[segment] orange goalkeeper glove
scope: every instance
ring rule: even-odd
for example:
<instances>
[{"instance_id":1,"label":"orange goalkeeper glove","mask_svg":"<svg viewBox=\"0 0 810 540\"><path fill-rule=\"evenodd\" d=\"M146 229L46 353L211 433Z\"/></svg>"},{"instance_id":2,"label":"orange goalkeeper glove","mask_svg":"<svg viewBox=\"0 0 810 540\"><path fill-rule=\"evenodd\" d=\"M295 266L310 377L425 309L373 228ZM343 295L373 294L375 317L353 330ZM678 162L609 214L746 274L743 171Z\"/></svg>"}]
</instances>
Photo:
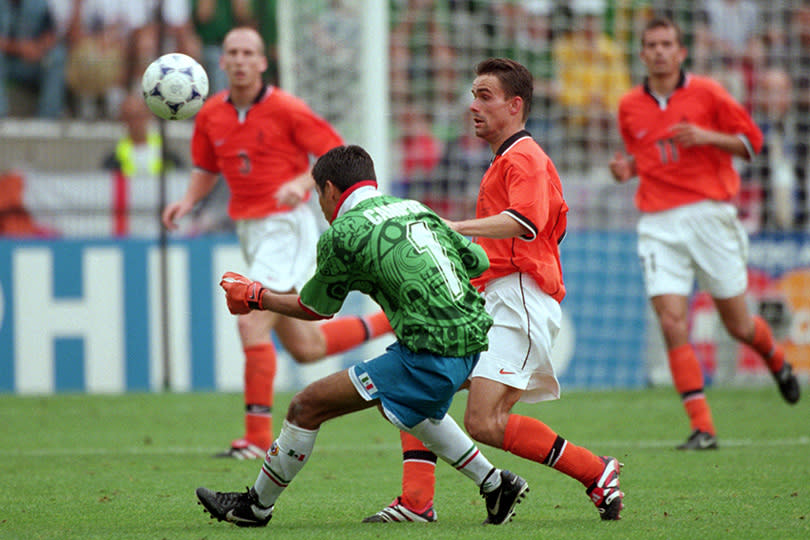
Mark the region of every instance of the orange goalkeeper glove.
<instances>
[{"instance_id":1,"label":"orange goalkeeper glove","mask_svg":"<svg viewBox=\"0 0 810 540\"><path fill-rule=\"evenodd\" d=\"M262 309L261 297L267 291L260 282L252 281L244 276L234 272L226 272L223 276L220 282L220 286L225 290L227 303L229 311L233 314L244 314L256 309Z\"/></svg>"}]
</instances>

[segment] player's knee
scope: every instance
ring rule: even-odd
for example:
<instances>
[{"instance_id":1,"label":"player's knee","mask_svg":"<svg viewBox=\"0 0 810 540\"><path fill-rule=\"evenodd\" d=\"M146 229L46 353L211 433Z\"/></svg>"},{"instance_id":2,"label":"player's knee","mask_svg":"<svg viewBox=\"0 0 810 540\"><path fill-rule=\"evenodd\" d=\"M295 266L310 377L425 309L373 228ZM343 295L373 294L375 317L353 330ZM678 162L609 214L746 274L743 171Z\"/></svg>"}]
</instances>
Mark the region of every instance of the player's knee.
<instances>
[{"instance_id":1,"label":"player's knee","mask_svg":"<svg viewBox=\"0 0 810 540\"><path fill-rule=\"evenodd\" d=\"M682 319L678 317L674 317L666 315L660 315L660 325L663 336L668 344L684 342L688 337L688 324L686 319Z\"/></svg>"},{"instance_id":2,"label":"player's knee","mask_svg":"<svg viewBox=\"0 0 810 540\"><path fill-rule=\"evenodd\" d=\"M291 337L285 334L279 333L280 337L285 349L291 356L296 363L305 364L316 362L324 358L327 354L326 341L320 331L314 331L303 340L300 335L295 334Z\"/></svg>"},{"instance_id":3,"label":"player's knee","mask_svg":"<svg viewBox=\"0 0 810 540\"><path fill-rule=\"evenodd\" d=\"M306 389L296 394L291 401L287 413L286 420L304 429L317 429L321 423L318 420L320 413L317 403Z\"/></svg>"},{"instance_id":4,"label":"player's knee","mask_svg":"<svg viewBox=\"0 0 810 540\"><path fill-rule=\"evenodd\" d=\"M748 321L738 321L724 321L724 325L730 336L738 341L749 342L753 337L753 323L748 323Z\"/></svg>"},{"instance_id":5,"label":"player's knee","mask_svg":"<svg viewBox=\"0 0 810 540\"><path fill-rule=\"evenodd\" d=\"M482 414L476 411L472 411L468 409L464 418L464 426L471 438L480 443L498 447L503 438L503 430L499 428L499 424L496 415L492 414Z\"/></svg>"},{"instance_id":6,"label":"player's knee","mask_svg":"<svg viewBox=\"0 0 810 540\"><path fill-rule=\"evenodd\" d=\"M296 363L303 364L312 363L321 360L325 355L321 349L313 344L303 343L300 342L289 347L284 346Z\"/></svg>"},{"instance_id":7,"label":"player's knee","mask_svg":"<svg viewBox=\"0 0 810 540\"><path fill-rule=\"evenodd\" d=\"M262 343L268 341L270 332L272 328L267 319L261 316L260 312L252 312L244 315L240 315L237 319L237 328L243 344Z\"/></svg>"},{"instance_id":8,"label":"player's knee","mask_svg":"<svg viewBox=\"0 0 810 540\"><path fill-rule=\"evenodd\" d=\"M237 327L239 335L243 337L250 334L252 330L252 324L249 317L241 316L237 318Z\"/></svg>"}]
</instances>

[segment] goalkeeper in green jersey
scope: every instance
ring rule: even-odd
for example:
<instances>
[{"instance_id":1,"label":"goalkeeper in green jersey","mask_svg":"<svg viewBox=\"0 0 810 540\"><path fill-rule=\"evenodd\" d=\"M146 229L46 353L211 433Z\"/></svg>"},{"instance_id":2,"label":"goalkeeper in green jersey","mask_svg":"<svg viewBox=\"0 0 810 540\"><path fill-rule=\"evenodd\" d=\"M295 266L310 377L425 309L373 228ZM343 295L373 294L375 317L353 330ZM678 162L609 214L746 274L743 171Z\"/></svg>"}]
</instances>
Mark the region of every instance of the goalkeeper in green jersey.
<instances>
[{"instance_id":1,"label":"goalkeeper in green jersey","mask_svg":"<svg viewBox=\"0 0 810 540\"><path fill-rule=\"evenodd\" d=\"M484 523L500 524L509 521L528 488L526 481L511 472L493 467L472 441L446 413L457 390L467 380L481 353L488 346L487 333L493 322L471 280L490 266L483 249L449 228L446 223L422 203L383 195L377 188L372 158L359 146L340 146L319 157L312 171L323 212L330 225L318 242L317 270L298 295L275 293L238 274L227 272L221 282L230 311L238 315L258 308L308 320L325 319L336 314L352 289L367 294L383 308L398 339L382 355L312 383L293 398L281 431L269 450L254 485L245 492L217 492L201 487L195 494L212 517L242 526L265 526L271 519L277 499L310 457L320 425L330 419L377 405L390 423L422 440L428 448L475 482L486 501L487 517Z\"/></svg>"}]
</instances>

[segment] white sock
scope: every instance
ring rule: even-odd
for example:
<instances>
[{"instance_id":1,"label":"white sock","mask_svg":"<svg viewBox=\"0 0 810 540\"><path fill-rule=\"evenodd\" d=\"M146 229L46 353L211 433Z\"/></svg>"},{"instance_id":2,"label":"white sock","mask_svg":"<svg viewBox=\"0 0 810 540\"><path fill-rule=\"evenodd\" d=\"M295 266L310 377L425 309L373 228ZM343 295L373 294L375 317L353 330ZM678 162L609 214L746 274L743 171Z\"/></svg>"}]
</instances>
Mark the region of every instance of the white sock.
<instances>
[{"instance_id":1,"label":"white sock","mask_svg":"<svg viewBox=\"0 0 810 540\"><path fill-rule=\"evenodd\" d=\"M408 430L413 435L421 440L429 450L454 467L481 487L484 492L489 492L497 488L501 482L500 471L496 469L480 451L472 440L457 424L449 415L445 415L443 419L439 422L427 419ZM489 474L494 470L495 474Z\"/></svg>"},{"instance_id":2,"label":"white sock","mask_svg":"<svg viewBox=\"0 0 810 540\"><path fill-rule=\"evenodd\" d=\"M312 430L304 429L289 423L285 419L281 432L267 453L265 459L254 486L260 502L265 507L274 505L277 499L299 471L303 468L313 449L318 430Z\"/></svg>"}]
</instances>

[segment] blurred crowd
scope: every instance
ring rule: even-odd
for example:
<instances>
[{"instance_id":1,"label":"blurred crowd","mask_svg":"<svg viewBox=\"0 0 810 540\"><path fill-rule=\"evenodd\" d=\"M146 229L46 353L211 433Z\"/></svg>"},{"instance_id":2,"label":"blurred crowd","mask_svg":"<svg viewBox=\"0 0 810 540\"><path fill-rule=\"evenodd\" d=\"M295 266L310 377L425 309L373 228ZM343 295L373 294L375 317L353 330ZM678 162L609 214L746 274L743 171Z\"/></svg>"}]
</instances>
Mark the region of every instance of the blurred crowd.
<instances>
[{"instance_id":1,"label":"blurred crowd","mask_svg":"<svg viewBox=\"0 0 810 540\"><path fill-rule=\"evenodd\" d=\"M810 228L810 196L807 189L810 104L810 4L803 0L682 0L390 0L390 69L392 148L396 158L393 186L397 194L423 199L452 220L471 215L477 184L491 157L487 145L475 137L466 116L473 65L487 56L509 56L528 66L534 74L536 94L527 128L566 174L603 181L609 156L622 145L614 120L619 96L642 79L643 68L638 58L640 29L654 13L669 15L684 28L689 53L688 70L713 76L750 110L766 136L765 150L750 164L740 164L746 183L739 199L741 210L757 229L793 230ZM271 65L276 66L276 0L0 0L0 116L20 116L13 95L36 99L30 115L50 118L121 119L125 97L137 91L143 69L161 51L176 50L196 57L207 67L213 91L224 88L225 78L217 66L222 36L235 24L255 25L266 38ZM319 45L348 38L357 33L357 17L344 17L352 0L307 0L320 5L324 23L313 39ZM277 81L277 70L272 68L268 80Z\"/></svg>"},{"instance_id":2,"label":"blurred crowd","mask_svg":"<svg viewBox=\"0 0 810 540\"><path fill-rule=\"evenodd\" d=\"M194 57L203 63L210 75L213 90L223 89L225 83L224 76L217 66L221 41L228 29L236 25L250 25L265 29L266 37L275 42L275 0L0 0L0 112L0 116L19 116L21 111L13 107L25 102L25 97L34 98L33 115L45 118L118 119L121 104L129 92L138 91L142 74L146 66L163 51L179 51Z\"/></svg>"},{"instance_id":3,"label":"blurred crowd","mask_svg":"<svg viewBox=\"0 0 810 540\"><path fill-rule=\"evenodd\" d=\"M488 147L471 135L468 122L458 122L467 106L472 66L484 56L508 56L531 68L535 79L535 99L527 127L564 173L563 181L584 177L587 182L610 182L605 173L609 155L622 146L616 125L617 104L622 93L643 81L643 66L639 60L640 34L645 22L656 13L675 19L684 31L688 51L687 70L716 78L750 111L767 137L764 151L750 164L739 163L745 181L737 203L750 230L810 230L808 185L810 113L810 4L803 0L691 0L687 1L625 0L511 0L473 1L397 0L392 14L391 53L392 106L399 150L398 187L402 193L429 201L452 220L470 214L469 199L459 195L477 189L457 181L458 174L475 184L488 164Z\"/></svg>"}]
</instances>

